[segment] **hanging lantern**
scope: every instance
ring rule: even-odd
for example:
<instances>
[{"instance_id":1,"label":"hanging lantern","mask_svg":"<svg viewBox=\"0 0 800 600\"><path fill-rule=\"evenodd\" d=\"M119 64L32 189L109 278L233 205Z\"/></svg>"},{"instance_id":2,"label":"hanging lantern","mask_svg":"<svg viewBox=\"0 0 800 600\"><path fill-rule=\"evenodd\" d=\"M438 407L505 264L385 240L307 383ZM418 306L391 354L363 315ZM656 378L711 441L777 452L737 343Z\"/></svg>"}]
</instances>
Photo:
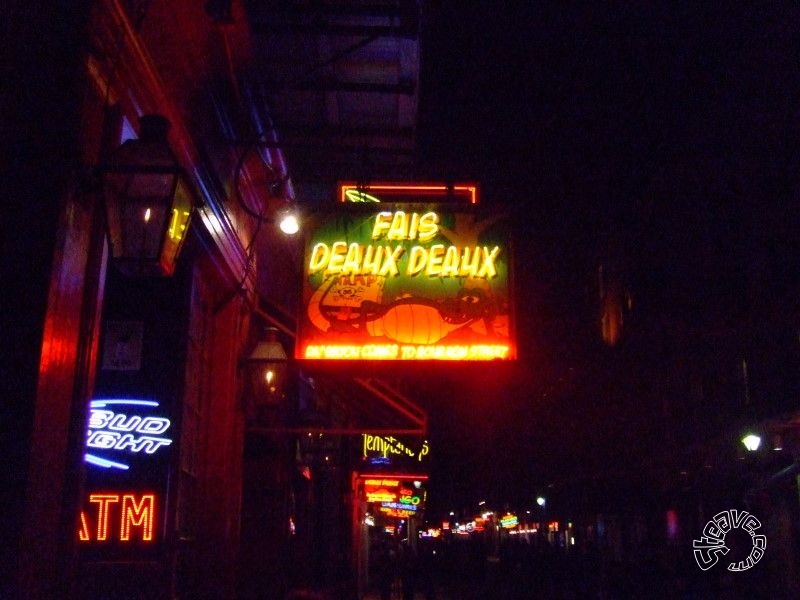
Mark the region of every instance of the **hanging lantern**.
<instances>
[{"instance_id":1,"label":"hanging lantern","mask_svg":"<svg viewBox=\"0 0 800 600\"><path fill-rule=\"evenodd\" d=\"M140 118L140 138L128 140L113 152L101 169L103 190L112 260L119 270L129 276L170 276L174 271L177 257L186 236L192 208L192 199L183 176L183 172L168 143L167 135L171 123L161 115L145 115Z\"/></svg>"},{"instance_id":2,"label":"hanging lantern","mask_svg":"<svg viewBox=\"0 0 800 600\"><path fill-rule=\"evenodd\" d=\"M244 396L246 411L250 420L258 420L265 409L278 408L284 396L288 369L288 356L278 337L278 330L273 327L267 327L262 337L248 356L242 362L245 383Z\"/></svg>"}]
</instances>

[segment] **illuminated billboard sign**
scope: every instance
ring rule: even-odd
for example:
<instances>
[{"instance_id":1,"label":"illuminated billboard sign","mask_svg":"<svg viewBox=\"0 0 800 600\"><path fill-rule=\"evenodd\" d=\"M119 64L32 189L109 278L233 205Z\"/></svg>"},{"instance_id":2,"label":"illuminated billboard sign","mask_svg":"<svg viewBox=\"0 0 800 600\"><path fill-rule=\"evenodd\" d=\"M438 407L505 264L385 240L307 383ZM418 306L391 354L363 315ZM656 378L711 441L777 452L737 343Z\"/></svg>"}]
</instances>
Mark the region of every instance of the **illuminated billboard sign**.
<instances>
[{"instance_id":1,"label":"illuminated billboard sign","mask_svg":"<svg viewBox=\"0 0 800 600\"><path fill-rule=\"evenodd\" d=\"M361 481L362 499L369 504L377 504L376 510L386 517L399 518L406 518L414 515L423 510L425 503L425 491L422 483L428 476L390 475L384 476L362 476Z\"/></svg>"},{"instance_id":2,"label":"illuminated billboard sign","mask_svg":"<svg viewBox=\"0 0 800 600\"><path fill-rule=\"evenodd\" d=\"M364 488L365 500L370 503L375 502L393 502L398 500L400 489L400 480L393 478L372 478L364 481Z\"/></svg>"},{"instance_id":3,"label":"illuminated billboard sign","mask_svg":"<svg viewBox=\"0 0 800 600\"><path fill-rule=\"evenodd\" d=\"M304 265L303 302L295 358L331 360L508 360L516 358L511 319L511 259L510 226L504 215L479 213L474 207L451 204L399 203L363 203L340 206L336 212L318 216L309 224Z\"/></svg>"}]
</instances>

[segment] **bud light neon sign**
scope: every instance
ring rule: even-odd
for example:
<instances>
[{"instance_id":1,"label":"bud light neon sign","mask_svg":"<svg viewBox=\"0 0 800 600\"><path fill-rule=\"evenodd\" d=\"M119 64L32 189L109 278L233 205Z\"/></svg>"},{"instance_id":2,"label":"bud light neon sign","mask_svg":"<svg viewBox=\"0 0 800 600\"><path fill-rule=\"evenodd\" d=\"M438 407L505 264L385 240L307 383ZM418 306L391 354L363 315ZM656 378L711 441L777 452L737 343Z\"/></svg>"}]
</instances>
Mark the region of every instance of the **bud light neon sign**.
<instances>
[{"instance_id":1,"label":"bud light neon sign","mask_svg":"<svg viewBox=\"0 0 800 600\"><path fill-rule=\"evenodd\" d=\"M133 399L100 399L91 401L86 444L85 462L108 469L129 470L131 455L153 455L172 443L172 439L164 435L172 425L170 419L152 413L160 406L157 401Z\"/></svg>"}]
</instances>

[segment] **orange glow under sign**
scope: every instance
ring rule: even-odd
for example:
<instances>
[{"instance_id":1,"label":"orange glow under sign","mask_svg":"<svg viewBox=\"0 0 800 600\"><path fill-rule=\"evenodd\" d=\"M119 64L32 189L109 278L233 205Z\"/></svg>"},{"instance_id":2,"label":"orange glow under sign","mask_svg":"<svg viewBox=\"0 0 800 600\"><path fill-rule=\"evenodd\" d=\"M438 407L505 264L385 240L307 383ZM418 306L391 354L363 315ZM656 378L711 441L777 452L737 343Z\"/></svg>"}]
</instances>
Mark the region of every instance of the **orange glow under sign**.
<instances>
[{"instance_id":1,"label":"orange glow under sign","mask_svg":"<svg viewBox=\"0 0 800 600\"><path fill-rule=\"evenodd\" d=\"M302 351L302 358L329 359L409 360L484 360L507 359L511 352L511 347L507 344L459 344L451 345L445 344L427 345L393 344L307 344Z\"/></svg>"}]
</instances>

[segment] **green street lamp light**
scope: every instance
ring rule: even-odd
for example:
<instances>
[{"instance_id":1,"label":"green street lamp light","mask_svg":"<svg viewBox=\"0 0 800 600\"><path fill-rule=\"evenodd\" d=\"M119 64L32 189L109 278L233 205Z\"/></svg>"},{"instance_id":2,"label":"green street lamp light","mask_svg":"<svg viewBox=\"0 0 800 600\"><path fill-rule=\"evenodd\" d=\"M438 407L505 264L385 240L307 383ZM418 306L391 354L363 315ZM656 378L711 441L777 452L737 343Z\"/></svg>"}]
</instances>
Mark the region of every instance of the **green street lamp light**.
<instances>
[{"instance_id":1,"label":"green street lamp light","mask_svg":"<svg viewBox=\"0 0 800 600\"><path fill-rule=\"evenodd\" d=\"M759 435L752 433L747 433L741 440L742 443L749 452L754 452L758 450L761 444L761 438Z\"/></svg>"}]
</instances>

